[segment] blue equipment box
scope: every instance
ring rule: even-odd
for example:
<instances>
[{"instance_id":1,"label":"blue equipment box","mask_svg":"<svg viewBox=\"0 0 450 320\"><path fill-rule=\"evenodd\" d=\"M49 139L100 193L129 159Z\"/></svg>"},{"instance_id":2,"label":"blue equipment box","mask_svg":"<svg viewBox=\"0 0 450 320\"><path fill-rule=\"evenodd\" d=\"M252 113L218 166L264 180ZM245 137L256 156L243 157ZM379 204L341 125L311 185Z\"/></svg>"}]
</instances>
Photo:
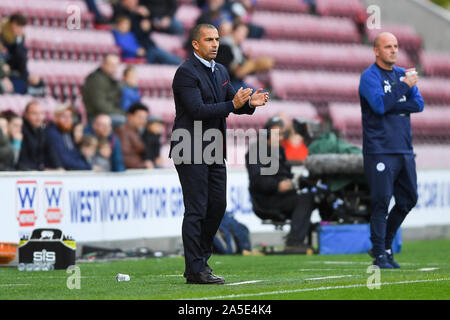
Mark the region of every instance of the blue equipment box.
<instances>
[{"instance_id":1,"label":"blue equipment box","mask_svg":"<svg viewBox=\"0 0 450 320\"><path fill-rule=\"evenodd\" d=\"M318 234L319 254L351 254L366 253L372 248L372 244L370 240L370 224L344 224L342 225L326 225L318 226L317 229ZM394 239L392 247L393 253L400 253L402 244L401 235L401 229L399 229Z\"/></svg>"}]
</instances>

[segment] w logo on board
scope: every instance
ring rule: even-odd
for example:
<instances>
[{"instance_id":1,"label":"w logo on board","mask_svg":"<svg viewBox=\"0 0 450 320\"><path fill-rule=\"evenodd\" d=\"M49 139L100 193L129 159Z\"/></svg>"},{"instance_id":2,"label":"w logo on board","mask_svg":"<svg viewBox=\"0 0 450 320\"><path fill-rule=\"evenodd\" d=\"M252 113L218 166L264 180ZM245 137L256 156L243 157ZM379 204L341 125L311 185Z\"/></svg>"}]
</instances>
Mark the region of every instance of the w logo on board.
<instances>
[{"instance_id":1,"label":"w logo on board","mask_svg":"<svg viewBox=\"0 0 450 320\"><path fill-rule=\"evenodd\" d=\"M63 209L62 207L63 203L63 199L62 195L63 187L62 182L55 181L51 182L44 182L44 193L45 215L48 224L56 223L60 223L63 215Z\"/></svg>"},{"instance_id":2,"label":"w logo on board","mask_svg":"<svg viewBox=\"0 0 450 320\"><path fill-rule=\"evenodd\" d=\"M38 203L38 187L36 181L17 181L16 186L16 216L18 220L21 227L34 226L36 220L38 216L37 213Z\"/></svg>"}]
</instances>

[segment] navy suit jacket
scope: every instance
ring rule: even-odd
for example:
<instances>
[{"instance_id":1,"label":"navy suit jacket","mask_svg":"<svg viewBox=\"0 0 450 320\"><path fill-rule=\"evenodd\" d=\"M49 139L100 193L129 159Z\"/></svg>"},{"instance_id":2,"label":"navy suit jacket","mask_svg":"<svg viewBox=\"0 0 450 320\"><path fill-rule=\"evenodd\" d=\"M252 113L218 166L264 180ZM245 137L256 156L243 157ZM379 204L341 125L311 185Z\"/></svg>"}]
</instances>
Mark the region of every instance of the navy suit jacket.
<instances>
[{"instance_id":1,"label":"navy suit jacket","mask_svg":"<svg viewBox=\"0 0 450 320\"><path fill-rule=\"evenodd\" d=\"M172 137L176 129L184 129L191 134L191 148L190 161L194 164L194 139L201 139L205 131L209 129L219 129L223 135L224 158L226 158L226 118L230 113L241 114L253 114L255 110L248 102L240 109L235 109L232 100L235 95L235 91L230 82L230 78L226 69L223 65L216 63L215 68L215 75L217 83L218 95L217 95L210 77L206 72L212 72L206 67L192 54L177 70L173 80L172 86L176 109L176 115L172 132ZM168 156L175 159L178 154L172 154L173 149L178 143L182 143L182 139L179 141L171 141L171 149ZM194 135L194 121L201 121L201 131L196 130ZM202 140L201 148L202 154L206 146L213 142Z\"/></svg>"}]
</instances>

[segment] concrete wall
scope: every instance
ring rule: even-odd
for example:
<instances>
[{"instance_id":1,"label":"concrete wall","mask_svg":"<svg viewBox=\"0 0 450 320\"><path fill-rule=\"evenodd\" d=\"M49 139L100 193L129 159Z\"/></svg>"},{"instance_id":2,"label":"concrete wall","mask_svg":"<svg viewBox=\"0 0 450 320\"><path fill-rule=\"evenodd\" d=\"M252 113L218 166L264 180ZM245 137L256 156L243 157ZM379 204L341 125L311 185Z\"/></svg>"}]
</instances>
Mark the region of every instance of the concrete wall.
<instances>
[{"instance_id":1,"label":"concrete wall","mask_svg":"<svg viewBox=\"0 0 450 320\"><path fill-rule=\"evenodd\" d=\"M367 7L371 5L378 5L380 8L380 13L381 23L399 23L412 25L418 33L422 37L425 50L430 51L435 51L450 52L450 12L431 3L426 0L363 0L363 4Z\"/></svg>"}]
</instances>

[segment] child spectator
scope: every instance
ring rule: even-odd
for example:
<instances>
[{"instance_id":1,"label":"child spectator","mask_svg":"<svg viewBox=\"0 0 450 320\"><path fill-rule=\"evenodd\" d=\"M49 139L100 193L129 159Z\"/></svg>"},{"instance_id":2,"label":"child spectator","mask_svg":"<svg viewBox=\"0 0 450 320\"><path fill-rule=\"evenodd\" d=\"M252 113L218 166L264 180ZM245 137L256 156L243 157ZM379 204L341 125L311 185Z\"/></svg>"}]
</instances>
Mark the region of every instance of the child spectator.
<instances>
[{"instance_id":1,"label":"child spectator","mask_svg":"<svg viewBox=\"0 0 450 320\"><path fill-rule=\"evenodd\" d=\"M96 167L93 163L94 157L96 155L98 146L98 140L94 135L90 134L85 134L82 138L80 145L80 152L86 161L91 165L93 170L97 171L101 171L100 168Z\"/></svg>"},{"instance_id":2,"label":"child spectator","mask_svg":"<svg viewBox=\"0 0 450 320\"><path fill-rule=\"evenodd\" d=\"M123 15L116 17L116 28L112 30L116 43L122 50L122 59L133 59L141 57L146 59L148 63L155 63L177 65L181 64L181 59L177 56L163 50L155 45L149 47L145 49L140 45L138 39L131 31L131 21L129 17Z\"/></svg>"},{"instance_id":3,"label":"child spectator","mask_svg":"<svg viewBox=\"0 0 450 320\"><path fill-rule=\"evenodd\" d=\"M96 155L93 158L93 163L92 161L93 166L99 169L99 171L106 172L110 172L111 170L111 160L112 150L111 145L108 139L101 139L98 143L98 147Z\"/></svg>"},{"instance_id":4,"label":"child spectator","mask_svg":"<svg viewBox=\"0 0 450 320\"><path fill-rule=\"evenodd\" d=\"M138 81L136 69L131 66L129 66L124 69L121 85L122 87L122 95L121 106L124 111L127 111L130 106L135 102L139 102L141 98L140 94L138 90Z\"/></svg>"},{"instance_id":5,"label":"child spectator","mask_svg":"<svg viewBox=\"0 0 450 320\"><path fill-rule=\"evenodd\" d=\"M131 31L131 21L127 16L121 15L116 18L116 27L112 31L114 37L117 45L122 49L122 59L131 59L139 57L145 57L146 50L140 46L135 35Z\"/></svg>"}]
</instances>

